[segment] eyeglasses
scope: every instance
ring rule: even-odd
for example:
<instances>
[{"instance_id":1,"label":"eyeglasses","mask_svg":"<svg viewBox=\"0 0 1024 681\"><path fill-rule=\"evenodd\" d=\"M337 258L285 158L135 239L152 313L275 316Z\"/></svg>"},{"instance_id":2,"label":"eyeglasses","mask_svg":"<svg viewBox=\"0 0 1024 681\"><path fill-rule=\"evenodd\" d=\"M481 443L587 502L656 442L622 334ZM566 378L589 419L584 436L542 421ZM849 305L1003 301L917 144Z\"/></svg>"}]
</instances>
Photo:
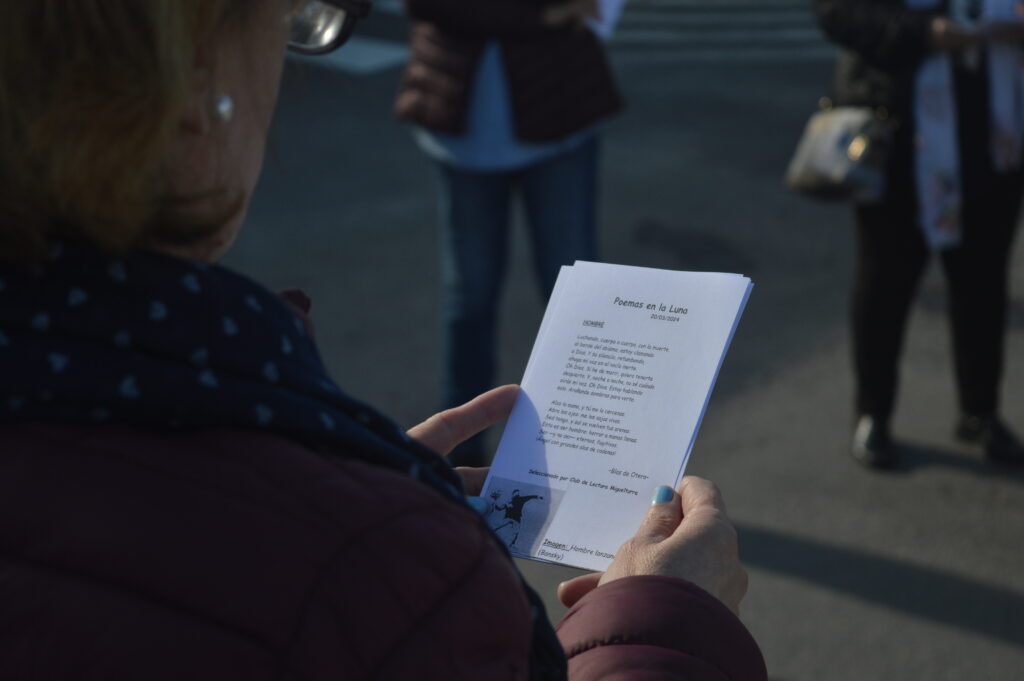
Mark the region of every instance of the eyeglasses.
<instances>
[{"instance_id":1,"label":"eyeglasses","mask_svg":"<svg viewBox=\"0 0 1024 681\"><path fill-rule=\"evenodd\" d=\"M300 0L294 11L288 45L289 50L303 54L314 55L327 53L339 48L349 39L358 20L364 18L369 12L371 4L370 0Z\"/></svg>"}]
</instances>

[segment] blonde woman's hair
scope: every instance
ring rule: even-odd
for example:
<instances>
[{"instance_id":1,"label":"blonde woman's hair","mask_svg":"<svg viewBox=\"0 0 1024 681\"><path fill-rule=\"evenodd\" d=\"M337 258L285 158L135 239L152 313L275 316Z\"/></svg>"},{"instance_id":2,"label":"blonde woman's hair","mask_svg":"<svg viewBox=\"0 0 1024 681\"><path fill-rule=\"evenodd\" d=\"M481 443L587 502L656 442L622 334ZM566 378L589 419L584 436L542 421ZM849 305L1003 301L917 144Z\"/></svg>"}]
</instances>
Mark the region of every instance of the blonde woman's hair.
<instances>
[{"instance_id":1,"label":"blonde woman's hair","mask_svg":"<svg viewBox=\"0 0 1024 681\"><path fill-rule=\"evenodd\" d=\"M163 195L162 170L183 113L186 97L195 77L197 49L212 38L229 11L252 0L3 0L0 4L0 260L29 262L40 259L54 238L85 238L114 253L130 250L154 230L173 237L172 200ZM182 224L182 235L200 236L204 226Z\"/></svg>"}]
</instances>

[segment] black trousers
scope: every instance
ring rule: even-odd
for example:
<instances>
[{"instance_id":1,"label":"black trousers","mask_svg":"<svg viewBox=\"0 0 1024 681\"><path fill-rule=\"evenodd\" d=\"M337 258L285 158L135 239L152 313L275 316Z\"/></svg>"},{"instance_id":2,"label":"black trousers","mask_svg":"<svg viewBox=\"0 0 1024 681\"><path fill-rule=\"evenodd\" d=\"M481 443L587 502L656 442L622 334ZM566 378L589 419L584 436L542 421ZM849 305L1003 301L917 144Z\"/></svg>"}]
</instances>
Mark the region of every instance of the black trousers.
<instances>
[{"instance_id":1,"label":"black trousers","mask_svg":"<svg viewBox=\"0 0 1024 681\"><path fill-rule=\"evenodd\" d=\"M948 304L960 407L965 414L988 415L997 412L1003 362L1008 286L1008 266L1021 198L1021 175L1015 173L1008 175L992 175L983 192L964 199L962 244L940 254L948 286ZM886 420L894 409L898 380L898 365L910 306L930 253L918 223L916 200L912 192L904 192L881 203L856 207L858 253L852 301L853 359L856 382L856 410Z\"/></svg>"}]
</instances>

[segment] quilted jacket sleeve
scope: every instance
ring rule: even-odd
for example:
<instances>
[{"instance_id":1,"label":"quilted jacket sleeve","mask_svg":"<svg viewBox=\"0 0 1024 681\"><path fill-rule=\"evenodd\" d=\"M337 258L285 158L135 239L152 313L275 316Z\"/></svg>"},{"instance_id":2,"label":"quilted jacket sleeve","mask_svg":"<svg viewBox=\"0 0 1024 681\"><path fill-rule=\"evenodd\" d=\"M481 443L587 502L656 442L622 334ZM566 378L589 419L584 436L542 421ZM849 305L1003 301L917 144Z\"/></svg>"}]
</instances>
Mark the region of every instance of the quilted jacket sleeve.
<instances>
[{"instance_id":1,"label":"quilted jacket sleeve","mask_svg":"<svg viewBox=\"0 0 1024 681\"><path fill-rule=\"evenodd\" d=\"M857 53L876 68L891 70L910 68L916 65L928 54L930 25L937 12L913 10L907 8L902 0L815 0L814 5L819 25L830 39L841 46Z\"/></svg>"},{"instance_id":2,"label":"quilted jacket sleeve","mask_svg":"<svg viewBox=\"0 0 1024 681\"><path fill-rule=\"evenodd\" d=\"M569 660L570 681L665 681L683 679L690 681L766 681L767 675L765 665L757 644L739 620L719 601L689 582L671 577L647 576L620 579L595 589L577 603L565 616L557 629Z\"/></svg>"},{"instance_id":3,"label":"quilted jacket sleeve","mask_svg":"<svg viewBox=\"0 0 1024 681\"><path fill-rule=\"evenodd\" d=\"M431 678L459 681L463 680L526 681L529 671L528 657L531 634L531 612L512 563L500 552L481 521L473 512L439 500L434 492L418 490L400 480L386 487L374 485L377 503L364 505L364 519L358 534L340 538L334 557L310 590L286 659L291 678L307 681L337 681L341 679L401 680Z\"/></svg>"}]
</instances>

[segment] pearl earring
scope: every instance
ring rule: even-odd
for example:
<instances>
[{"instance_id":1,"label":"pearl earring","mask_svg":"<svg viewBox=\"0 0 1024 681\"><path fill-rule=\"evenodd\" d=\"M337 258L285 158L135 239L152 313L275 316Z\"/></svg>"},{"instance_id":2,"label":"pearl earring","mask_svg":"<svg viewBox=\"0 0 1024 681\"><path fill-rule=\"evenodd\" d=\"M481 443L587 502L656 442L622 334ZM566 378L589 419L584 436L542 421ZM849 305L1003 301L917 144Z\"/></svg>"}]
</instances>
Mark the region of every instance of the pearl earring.
<instances>
[{"instance_id":1,"label":"pearl earring","mask_svg":"<svg viewBox=\"0 0 1024 681\"><path fill-rule=\"evenodd\" d=\"M213 114L219 122L226 124L232 120L234 112L234 102L230 95L223 93L217 93L212 100L212 106Z\"/></svg>"}]
</instances>

